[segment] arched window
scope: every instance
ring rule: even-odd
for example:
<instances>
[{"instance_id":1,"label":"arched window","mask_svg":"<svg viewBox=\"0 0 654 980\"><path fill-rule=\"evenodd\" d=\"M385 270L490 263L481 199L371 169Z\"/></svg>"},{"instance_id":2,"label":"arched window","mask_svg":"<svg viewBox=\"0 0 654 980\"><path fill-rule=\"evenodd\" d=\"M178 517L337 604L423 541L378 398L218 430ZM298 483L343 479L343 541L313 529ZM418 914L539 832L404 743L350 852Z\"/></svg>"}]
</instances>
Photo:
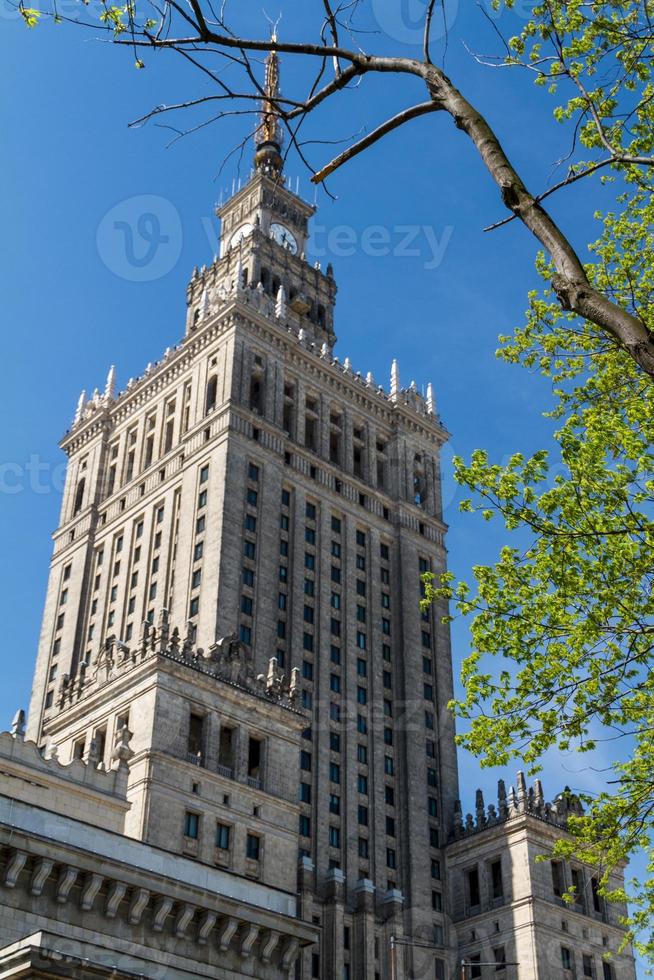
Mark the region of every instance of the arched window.
<instances>
[{"instance_id":1,"label":"arched window","mask_svg":"<svg viewBox=\"0 0 654 980\"><path fill-rule=\"evenodd\" d=\"M270 274L267 268L262 268L260 278L261 283L265 291L269 293L270 291Z\"/></svg>"},{"instance_id":2,"label":"arched window","mask_svg":"<svg viewBox=\"0 0 654 980\"><path fill-rule=\"evenodd\" d=\"M207 384L206 394L205 411L207 413L211 411L215 408L217 396L217 375L213 375L209 380Z\"/></svg>"},{"instance_id":3,"label":"arched window","mask_svg":"<svg viewBox=\"0 0 654 980\"><path fill-rule=\"evenodd\" d=\"M85 478L81 478L78 482L75 495L74 508L74 516L78 514L82 509L85 487Z\"/></svg>"}]
</instances>

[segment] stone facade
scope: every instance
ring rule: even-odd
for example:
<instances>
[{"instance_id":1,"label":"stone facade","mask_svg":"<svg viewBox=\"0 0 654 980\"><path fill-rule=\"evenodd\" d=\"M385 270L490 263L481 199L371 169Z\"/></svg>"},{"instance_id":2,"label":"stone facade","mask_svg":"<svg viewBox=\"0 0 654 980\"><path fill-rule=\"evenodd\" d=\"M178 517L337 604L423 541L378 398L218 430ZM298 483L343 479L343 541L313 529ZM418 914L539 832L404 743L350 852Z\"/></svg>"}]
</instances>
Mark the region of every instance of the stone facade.
<instances>
[{"instance_id":1,"label":"stone facade","mask_svg":"<svg viewBox=\"0 0 654 980\"><path fill-rule=\"evenodd\" d=\"M297 919L297 904L293 889L285 890L239 874L131 838L125 832L130 806L127 796L130 733L123 729L106 772L92 759L62 765L56 758L44 759L33 743L24 741L20 731L0 734L0 977L89 977L211 977L271 980L288 976L301 945L315 943L317 932Z\"/></svg>"},{"instance_id":2,"label":"stone facade","mask_svg":"<svg viewBox=\"0 0 654 980\"><path fill-rule=\"evenodd\" d=\"M458 775L453 721L447 706L453 691L449 630L438 607L421 613L422 575L447 569L439 457L448 435L436 411L433 387L402 386L397 362L393 362L388 390L334 354L336 286L332 268L307 263L305 251L313 208L285 187L271 101L251 180L218 210L222 223L219 256L190 277L184 338L117 394L112 369L103 392L80 397L71 429L61 443L69 461L60 521L57 529L29 715L28 735L46 756L54 752L67 763L109 768L112 748L128 730L131 735L125 832L133 840L214 871L219 868L260 886L298 893L298 915L321 935L316 946L304 945L296 963L297 980L396 980L453 976L459 971L461 933L446 884L447 845L457 830ZM15 954L30 959L48 944L40 940ZM279 77L274 54L268 61L268 80Z\"/></svg>"},{"instance_id":3,"label":"stone facade","mask_svg":"<svg viewBox=\"0 0 654 980\"><path fill-rule=\"evenodd\" d=\"M518 773L517 788L506 791L503 781L499 782L497 803L485 807L482 793L477 792L475 813L463 822L458 814L454 838L447 849L447 877L451 914L458 937L462 980L493 977L499 980L587 980L634 980L636 974L631 948L621 949L625 933L620 921L627 909L618 903L608 903L599 895L597 870L579 863L550 859L556 841L564 834L568 815L583 812L578 802L568 789L551 804L545 802L540 780L527 790L523 775ZM623 885L623 875L617 870L610 883L612 889Z\"/></svg>"}]
</instances>

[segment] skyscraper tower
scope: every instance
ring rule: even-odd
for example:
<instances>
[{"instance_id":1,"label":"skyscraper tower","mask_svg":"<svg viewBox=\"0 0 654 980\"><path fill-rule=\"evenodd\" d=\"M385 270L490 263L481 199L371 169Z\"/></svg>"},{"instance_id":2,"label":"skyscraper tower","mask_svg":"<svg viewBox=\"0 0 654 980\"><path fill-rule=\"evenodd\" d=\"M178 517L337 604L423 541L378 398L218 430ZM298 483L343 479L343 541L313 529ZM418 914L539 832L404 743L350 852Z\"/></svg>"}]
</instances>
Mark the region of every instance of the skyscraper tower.
<instances>
[{"instance_id":1,"label":"skyscraper tower","mask_svg":"<svg viewBox=\"0 0 654 980\"><path fill-rule=\"evenodd\" d=\"M331 265L324 270L305 259L312 208L284 180L281 129L275 104L279 89L279 61L273 52L266 61L266 90L251 179L217 211L221 221L220 253L210 266L194 270L188 289L185 338L116 395L112 369L104 393L81 398L62 447L69 458L60 522L55 541L27 732L40 745L54 744L65 761L76 754L103 760L128 711L136 762L131 766L129 834L209 862L220 861L274 885L278 859L288 863L285 832L288 813L300 821L299 888L304 916L323 930L320 948L302 954L301 978L391 978L391 938L401 939L414 977L444 977L452 965L456 938L449 933L442 852L458 795L453 723L446 706L453 693L448 629L439 611L420 613L421 573L446 570L445 527L440 492L440 451L448 436L435 411L432 386L424 399L415 386L402 387L397 362L393 362L389 391L336 356L333 309L337 290ZM186 676L175 681L175 710L159 689L150 697L143 676L131 691L129 670L116 679L116 663L136 662L138 651L174 634L174 650L223 666L244 663L252 676L269 671L272 657L283 676L280 689L300 695L284 710L305 711L300 786L288 789L274 740L284 740L283 711L261 697L260 717L242 718L232 704L227 722L208 694L198 668L196 691ZM227 847L218 856L212 841L236 795L259 828L249 834L245 859ZM188 844L189 787L203 785L196 807L202 819ZM263 859L250 837L264 838ZM166 767L152 759L175 758Z\"/></svg>"}]
</instances>

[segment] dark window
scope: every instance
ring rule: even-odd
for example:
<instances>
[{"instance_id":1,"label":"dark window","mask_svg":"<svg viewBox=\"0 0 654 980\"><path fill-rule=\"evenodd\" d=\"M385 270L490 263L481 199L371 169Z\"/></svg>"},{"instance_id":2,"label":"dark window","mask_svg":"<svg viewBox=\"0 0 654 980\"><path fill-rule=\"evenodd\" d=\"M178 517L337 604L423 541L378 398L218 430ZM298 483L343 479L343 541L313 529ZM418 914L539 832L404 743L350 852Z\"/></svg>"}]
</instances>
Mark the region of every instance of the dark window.
<instances>
[{"instance_id":1,"label":"dark window","mask_svg":"<svg viewBox=\"0 0 654 980\"><path fill-rule=\"evenodd\" d=\"M480 905L480 889L478 868L474 867L466 872L466 879L468 903L470 907L475 907Z\"/></svg>"},{"instance_id":2,"label":"dark window","mask_svg":"<svg viewBox=\"0 0 654 980\"><path fill-rule=\"evenodd\" d=\"M503 897L503 885L501 859L499 859L492 862L490 867L491 879L492 895L493 899L499 899Z\"/></svg>"},{"instance_id":3,"label":"dark window","mask_svg":"<svg viewBox=\"0 0 654 980\"><path fill-rule=\"evenodd\" d=\"M260 857L260 838L256 835L247 833L246 842L246 855L248 859L258 861Z\"/></svg>"},{"instance_id":4,"label":"dark window","mask_svg":"<svg viewBox=\"0 0 654 980\"><path fill-rule=\"evenodd\" d=\"M184 835L191 839L197 839L199 835L199 815L195 813L187 811L185 815L184 828Z\"/></svg>"},{"instance_id":5,"label":"dark window","mask_svg":"<svg viewBox=\"0 0 654 980\"><path fill-rule=\"evenodd\" d=\"M224 824L218 823L216 830L216 847L222 850L228 850L230 845L230 827Z\"/></svg>"}]
</instances>

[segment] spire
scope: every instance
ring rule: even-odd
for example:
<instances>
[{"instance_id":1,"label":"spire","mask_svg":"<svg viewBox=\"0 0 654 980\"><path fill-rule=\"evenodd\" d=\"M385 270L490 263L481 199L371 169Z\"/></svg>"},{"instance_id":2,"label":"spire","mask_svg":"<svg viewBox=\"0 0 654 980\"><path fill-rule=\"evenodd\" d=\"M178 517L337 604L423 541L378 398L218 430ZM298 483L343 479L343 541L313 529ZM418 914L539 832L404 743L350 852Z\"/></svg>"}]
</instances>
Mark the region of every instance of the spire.
<instances>
[{"instance_id":1,"label":"spire","mask_svg":"<svg viewBox=\"0 0 654 980\"><path fill-rule=\"evenodd\" d=\"M391 398L395 398L399 395L400 387L400 379L398 363L396 359L394 359L391 367L391 371L390 394Z\"/></svg>"},{"instance_id":2,"label":"spire","mask_svg":"<svg viewBox=\"0 0 654 980\"><path fill-rule=\"evenodd\" d=\"M284 319L286 316L286 293L283 285L280 285L276 296L275 315L278 319Z\"/></svg>"},{"instance_id":3,"label":"spire","mask_svg":"<svg viewBox=\"0 0 654 980\"><path fill-rule=\"evenodd\" d=\"M73 425L76 425L81 419L85 404L86 400L86 392L87 391L83 390L80 395L77 403L76 410L73 421Z\"/></svg>"},{"instance_id":4,"label":"spire","mask_svg":"<svg viewBox=\"0 0 654 980\"><path fill-rule=\"evenodd\" d=\"M281 177L283 162L281 154L281 148L283 137L280 122L280 114L278 102L280 94L279 78L280 80L279 59L276 51L270 51L266 57L265 68L264 95L262 99L261 116L261 121L255 137L256 144L255 163L256 169L275 178ZM278 40L274 29L270 39L274 43Z\"/></svg>"},{"instance_id":5,"label":"spire","mask_svg":"<svg viewBox=\"0 0 654 980\"><path fill-rule=\"evenodd\" d=\"M435 414L436 408L433 383L429 382L427 386L426 401L427 406L427 410L429 414Z\"/></svg>"},{"instance_id":6,"label":"spire","mask_svg":"<svg viewBox=\"0 0 654 980\"><path fill-rule=\"evenodd\" d=\"M112 365L109 370L106 382L104 396L106 400L112 400L115 396L115 367Z\"/></svg>"}]
</instances>

